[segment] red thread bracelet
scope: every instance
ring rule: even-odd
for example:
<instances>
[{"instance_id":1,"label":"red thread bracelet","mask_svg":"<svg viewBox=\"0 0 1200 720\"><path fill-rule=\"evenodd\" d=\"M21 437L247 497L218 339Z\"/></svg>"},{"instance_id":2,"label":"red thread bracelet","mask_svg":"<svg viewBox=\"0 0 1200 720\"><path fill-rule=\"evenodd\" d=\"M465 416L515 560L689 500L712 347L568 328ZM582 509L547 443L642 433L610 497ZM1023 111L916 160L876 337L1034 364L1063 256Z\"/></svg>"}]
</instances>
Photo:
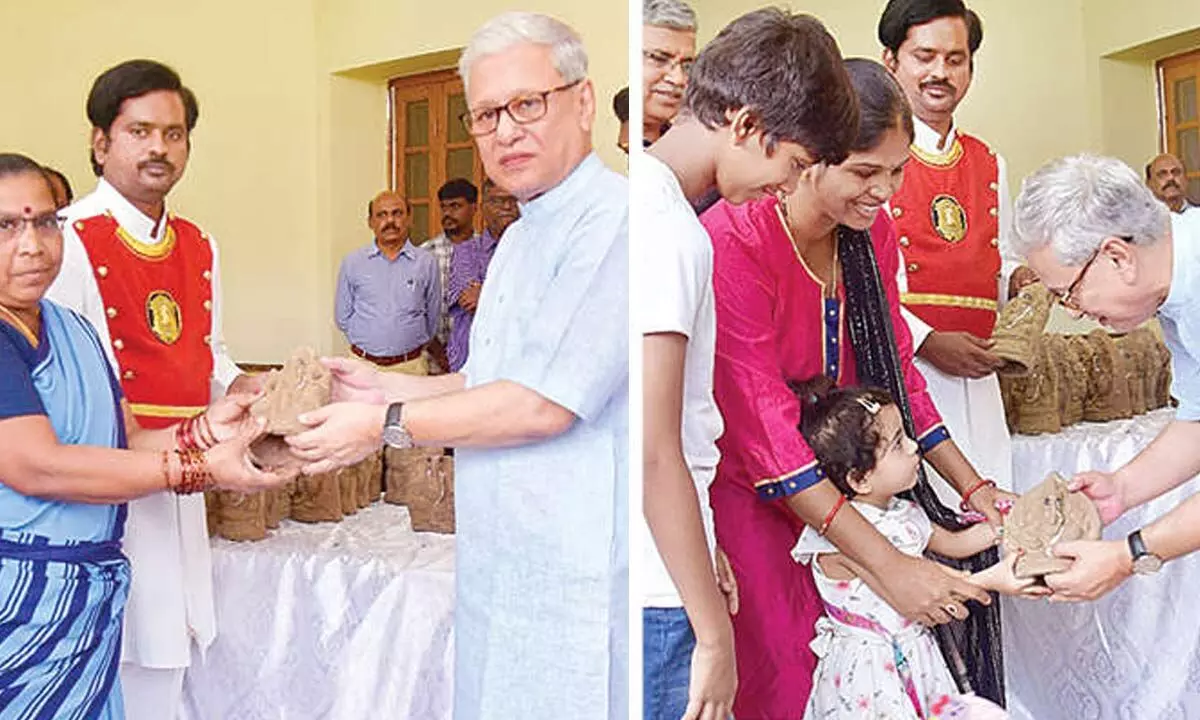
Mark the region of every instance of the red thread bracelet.
<instances>
[{"instance_id":1,"label":"red thread bracelet","mask_svg":"<svg viewBox=\"0 0 1200 720\"><path fill-rule=\"evenodd\" d=\"M818 531L819 535L824 536L835 517L844 505L846 501L846 495L839 495L839 497L832 508L826 516Z\"/></svg>"},{"instance_id":2,"label":"red thread bracelet","mask_svg":"<svg viewBox=\"0 0 1200 720\"><path fill-rule=\"evenodd\" d=\"M995 488L996 484L994 481L985 479L982 480L967 491L962 497L960 504L960 509L964 512L972 511L969 502L972 495L982 488L988 486Z\"/></svg>"}]
</instances>

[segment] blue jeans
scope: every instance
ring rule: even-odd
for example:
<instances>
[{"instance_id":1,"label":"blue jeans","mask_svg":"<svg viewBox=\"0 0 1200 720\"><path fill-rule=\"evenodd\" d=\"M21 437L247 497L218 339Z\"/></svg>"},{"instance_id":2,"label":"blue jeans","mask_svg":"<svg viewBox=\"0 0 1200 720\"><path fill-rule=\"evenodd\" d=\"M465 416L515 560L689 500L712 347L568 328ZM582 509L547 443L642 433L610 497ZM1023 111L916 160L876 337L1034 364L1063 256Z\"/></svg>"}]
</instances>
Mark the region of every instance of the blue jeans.
<instances>
[{"instance_id":1,"label":"blue jeans","mask_svg":"<svg viewBox=\"0 0 1200 720\"><path fill-rule=\"evenodd\" d=\"M643 720L680 720L687 708L691 657L696 644L695 636L683 608L643 608Z\"/></svg>"}]
</instances>

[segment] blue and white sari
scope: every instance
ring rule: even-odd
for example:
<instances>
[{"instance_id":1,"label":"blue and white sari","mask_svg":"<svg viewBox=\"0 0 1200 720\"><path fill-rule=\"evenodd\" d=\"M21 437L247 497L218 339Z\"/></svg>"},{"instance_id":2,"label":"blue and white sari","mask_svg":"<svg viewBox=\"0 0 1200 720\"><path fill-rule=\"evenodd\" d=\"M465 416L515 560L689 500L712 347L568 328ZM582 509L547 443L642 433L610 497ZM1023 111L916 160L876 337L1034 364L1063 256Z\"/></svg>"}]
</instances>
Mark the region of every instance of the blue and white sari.
<instances>
[{"instance_id":1,"label":"blue and white sari","mask_svg":"<svg viewBox=\"0 0 1200 720\"><path fill-rule=\"evenodd\" d=\"M118 720L124 716L118 676L122 616L130 578L128 562L119 550L126 514L125 505L95 505L47 500L23 495L5 484L0 476L0 720ZM61 444L126 448L125 428L120 408L121 393L94 330L82 317L51 302L43 300L38 337L0 319L0 420L32 415L47 415Z\"/></svg>"}]
</instances>

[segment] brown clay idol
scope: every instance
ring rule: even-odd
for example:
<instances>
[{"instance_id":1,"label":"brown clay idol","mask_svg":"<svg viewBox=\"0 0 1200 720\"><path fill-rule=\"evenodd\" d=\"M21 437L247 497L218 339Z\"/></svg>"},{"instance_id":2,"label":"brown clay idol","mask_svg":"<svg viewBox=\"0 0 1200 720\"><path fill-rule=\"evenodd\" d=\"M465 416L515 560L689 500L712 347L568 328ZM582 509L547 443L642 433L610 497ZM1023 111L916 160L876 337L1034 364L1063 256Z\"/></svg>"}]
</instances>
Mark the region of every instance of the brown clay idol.
<instances>
[{"instance_id":1,"label":"brown clay idol","mask_svg":"<svg viewBox=\"0 0 1200 720\"><path fill-rule=\"evenodd\" d=\"M264 395L251 406L251 414L265 420L265 435L250 445L251 459L261 468L277 470L298 470L303 463L291 453L283 437L306 429L298 420L299 415L324 406L331 399L331 375L329 369L321 364L312 349L304 348L295 353L280 370L272 371L264 381Z\"/></svg>"},{"instance_id":2,"label":"brown clay idol","mask_svg":"<svg viewBox=\"0 0 1200 720\"><path fill-rule=\"evenodd\" d=\"M1097 507L1083 493L1067 491L1067 480L1057 473L1053 473L1040 484L1018 498L1004 520L1004 544L1007 552L1023 551L1023 555L1016 562L1015 575L1019 578L1030 578L1068 569L1072 561L1052 556L1051 549L1056 543L1073 540L1093 540L1101 538L1102 525Z\"/></svg>"}]
</instances>

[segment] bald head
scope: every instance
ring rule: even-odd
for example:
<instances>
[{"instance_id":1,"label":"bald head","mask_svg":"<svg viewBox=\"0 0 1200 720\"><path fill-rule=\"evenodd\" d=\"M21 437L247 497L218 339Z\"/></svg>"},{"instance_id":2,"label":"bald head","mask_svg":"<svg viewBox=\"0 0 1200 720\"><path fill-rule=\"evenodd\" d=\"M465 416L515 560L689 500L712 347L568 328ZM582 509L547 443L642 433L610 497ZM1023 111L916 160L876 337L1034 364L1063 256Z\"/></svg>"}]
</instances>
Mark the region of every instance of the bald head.
<instances>
[{"instance_id":1,"label":"bald head","mask_svg":"<svg viewBox=\"0 0 1200 720\"><path fill-rule=\"evenodd\" d=\"M1184 167L1181 161L1172 154L1164 153L1154 158L1146 167L1146 182L1156 198L1163 202L1174 212L1181 212L1186 199L1185 190L1187 184Z\"/></svg>"},{"instance_id":2,"label":"bald head","mask_svg":"<svg viewBox=\"0 0 1200 720\"><path fill-rule=\"evenodd\" d=\"M377 194L368 205L368 224L374 233L376 242L382 247L395 248L402 247L408 238L411 222L409 202L400 192L386 190Z\"/></svg>"}]
</instances>

